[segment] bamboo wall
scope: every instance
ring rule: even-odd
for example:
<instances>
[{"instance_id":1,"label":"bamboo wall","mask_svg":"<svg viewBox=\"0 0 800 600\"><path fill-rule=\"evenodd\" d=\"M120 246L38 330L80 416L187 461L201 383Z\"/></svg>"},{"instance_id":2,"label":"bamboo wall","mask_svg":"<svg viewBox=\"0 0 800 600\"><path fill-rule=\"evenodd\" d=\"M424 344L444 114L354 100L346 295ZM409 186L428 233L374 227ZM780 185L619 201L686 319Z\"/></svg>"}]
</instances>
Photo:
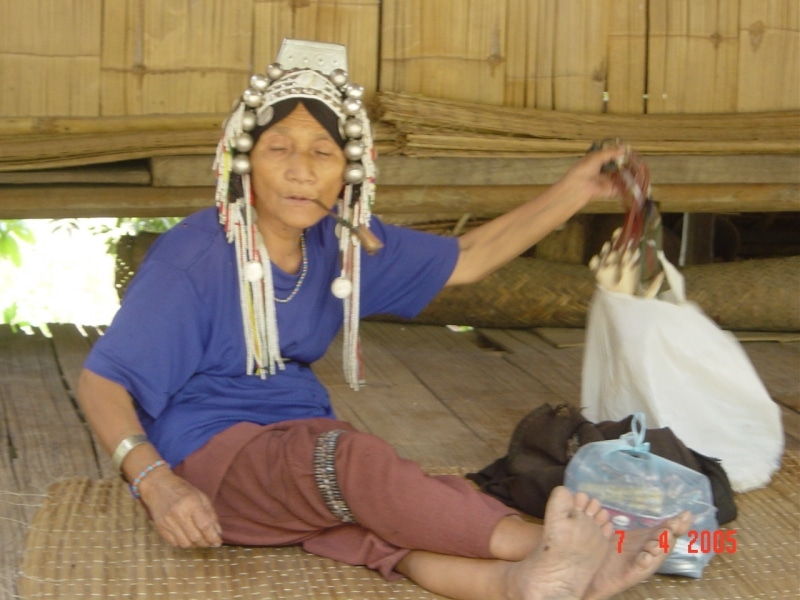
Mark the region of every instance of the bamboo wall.
<instances>
[{"instance_id":1,"label":"bamboo wall","mask_svg":"<svg viewBox=\"0 0 800 600\"><path fill-rule=\"evenodd\" d=\"M93 117L224 112L241 92L249 74L271 62L284 36L345 43L349 49L351 77L372 91L376 89L487 104L581 112L648 113L694 113L800 109L800 0L0 0L0 117L65 116Z\"/></svg>"}]
</instances>

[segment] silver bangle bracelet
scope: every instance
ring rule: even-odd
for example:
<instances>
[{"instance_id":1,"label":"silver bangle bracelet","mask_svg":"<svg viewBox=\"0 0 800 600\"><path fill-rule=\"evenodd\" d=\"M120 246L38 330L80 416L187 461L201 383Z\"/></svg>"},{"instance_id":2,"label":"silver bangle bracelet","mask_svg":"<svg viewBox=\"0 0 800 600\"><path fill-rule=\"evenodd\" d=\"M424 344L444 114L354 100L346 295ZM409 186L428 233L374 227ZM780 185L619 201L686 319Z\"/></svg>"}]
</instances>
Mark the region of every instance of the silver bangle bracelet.
<instances>
[{"instance_id":1,"label":"silver bangle bracelet","mask_svg":"<svg viewBox=\"0 0 800 600\"><path fill-rule=\"evenodd\" d=\"M122 463L131 450L137 446L148 442L147 436L143 434L136 434L124 438L118 445L113 453L111 458L114 469L118 472L122 474Z\"/></svg>"}]
</instances>

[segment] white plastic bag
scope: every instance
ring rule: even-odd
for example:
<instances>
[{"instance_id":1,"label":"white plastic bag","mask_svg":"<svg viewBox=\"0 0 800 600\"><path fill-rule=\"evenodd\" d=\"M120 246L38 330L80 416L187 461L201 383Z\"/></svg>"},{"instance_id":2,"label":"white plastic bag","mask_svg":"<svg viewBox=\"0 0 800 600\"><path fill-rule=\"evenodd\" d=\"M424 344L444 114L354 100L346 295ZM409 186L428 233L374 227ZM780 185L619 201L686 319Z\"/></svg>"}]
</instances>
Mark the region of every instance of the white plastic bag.
<instances>
[{"instance_id":1,"label":"white plastic bag","mask_svg":"<svg viewBox=\"0 0 800 600\"><path fill-rule=\"evenodd\" d=\"M720 459L734 490L741 492L767 485L773 473L779 468L783 447L783 434L779 408L769 395L745 352L732 334L722 330L694 304L686 301L683 277L661 253L659 257L671 289L657 298L650 299L612 292L598 286L589 309L582 377L582 410L589 421L618 420L637 412L643 412L651 428L669 427L686 446L704 455Z\"/></svg>"}]
</instances>

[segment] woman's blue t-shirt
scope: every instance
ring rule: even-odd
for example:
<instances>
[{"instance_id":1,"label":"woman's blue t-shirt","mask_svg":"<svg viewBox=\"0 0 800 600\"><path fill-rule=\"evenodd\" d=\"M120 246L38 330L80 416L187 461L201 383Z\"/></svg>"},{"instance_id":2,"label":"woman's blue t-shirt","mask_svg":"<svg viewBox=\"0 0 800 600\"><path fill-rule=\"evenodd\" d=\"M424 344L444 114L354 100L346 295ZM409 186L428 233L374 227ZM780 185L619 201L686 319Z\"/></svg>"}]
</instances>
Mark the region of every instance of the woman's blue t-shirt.
<instances>
[{"instance_id":1,"label":"woman's blue t-shirt","mask_svg":"<svg viewBox=\"0 0 800 600\"><path fill-rule=\"evenodd\" d=\"M176 465L216 434L241 421L265 425L295 419L334 416L327 392L308 366L323 356L343 323L342 301L331 294L330 284L339 274L339 256L334 219L325 219L306 231L307 274L296 296L290 302L276 304L281 353L290 360L285 369L266 379L245 374L246 359L234 247L226 239L213 207L191 216L157 239L126 292L122 305L104 336L98 340L84 365L91 371L125 387L134 398L137 412L151 441L170 464ZM362 254L361 315L390 314L412 318L445 286L458 258L458 240L387 225L373 218L370 229L385 245L376 255ZM289 296L299 275L288 275L273 265L273 281L277 298Z\"/></svg>"}]
</instances>

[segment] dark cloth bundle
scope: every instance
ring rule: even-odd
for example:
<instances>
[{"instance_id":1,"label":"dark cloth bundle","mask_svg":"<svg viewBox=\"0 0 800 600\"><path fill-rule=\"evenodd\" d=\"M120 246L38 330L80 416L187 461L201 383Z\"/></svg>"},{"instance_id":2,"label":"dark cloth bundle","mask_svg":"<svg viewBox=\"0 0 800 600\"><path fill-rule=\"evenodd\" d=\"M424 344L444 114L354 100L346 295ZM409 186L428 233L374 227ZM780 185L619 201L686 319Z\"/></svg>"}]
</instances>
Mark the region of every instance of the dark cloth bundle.
<instances>
[{"instance_id":1,"label":"dark cloth bundle","mask_svg":"<svg viewBox=\"0 0 800 600\"><path fill-rule=\"evenodd\" d=\"M524 417L514 430L509 445L508 454L476 473L466 475L483 490L508 505L534 517L543 518L545 504L553 488L563 484L566 466L579 447L594 442L617 439L631 430L632 415L618 422L606 421L595 424L585 419L577 408L564 404L554 407L544 404ZM646 430L645 441L650 443L650 451L654 454L702 473L709 478L720 525L735 519L737 513L732 489L727 476L718 460L704 456L686 447L669 428Z\"/></svg>"}]
</instances>

